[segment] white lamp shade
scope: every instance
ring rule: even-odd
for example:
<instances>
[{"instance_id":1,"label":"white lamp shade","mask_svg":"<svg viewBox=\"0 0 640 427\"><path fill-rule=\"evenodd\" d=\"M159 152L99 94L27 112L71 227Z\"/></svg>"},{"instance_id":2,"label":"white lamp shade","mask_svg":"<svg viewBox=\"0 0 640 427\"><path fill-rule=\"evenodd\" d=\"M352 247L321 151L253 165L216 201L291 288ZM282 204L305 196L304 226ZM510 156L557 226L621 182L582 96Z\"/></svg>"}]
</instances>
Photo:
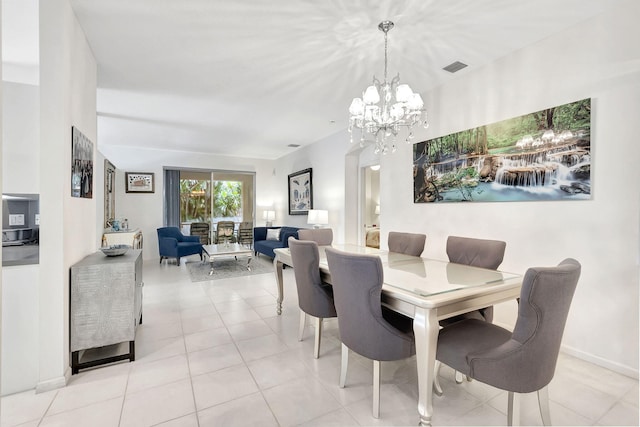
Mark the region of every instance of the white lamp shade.
<instances>
[{"instance_id":1,"label":"white lamp shade","mask_svg":"<svg viewBox=\"0 0 640 427\"><path fill-rule=\"evenodd\" d=\"M308 224L320 225L324 225L328 224L328 210L322 210L312 209L308 211Z\"/></svg>"},{"instance_id":2,"label":"white lamp shade","mask_svg":"<svg viewBox=\"0 0 640 427\"><path fill-rule=\"evenodd\" d=\"M364 115L364 102L359 98L354 98L349 108L349 113L352 115L356 116L360 116Z\"/></svg>"},{"instance_id":3,"label":"white lamp shade","mask_svg":"<svg viewBox=\"0 0 640 427\"><path fill-rule=\"evenodd\" d=\"M413 95L413 92L408 84L402 84L397 87L396 92L396 100L399 102L409 102Z\"/></svg>"},{"instance_id":4,"label":"white lamp shade","mask_svg":"<svg viewBox=\"0 0 640 427\"><path fill-rule=\"evenodd\" d=\"M363 95L363 99L364 103L369 105L376 104L380 101L380 96L378 91L376 87L374 86L368 86Z\"/></svg>"},{"instance_id":5,"label":"white lamp shade","mask_svg":"<svg viewBox=\"0 0 640 427\"><path fill-rule=\"evenodd\" d=\"M422 109L424 105L424 103L422 97L417 93L413 93L408 103L409 108L416 110Z\"/></svg>"},{"instance_id":6,"label":"white lamp shade","mask_svg":"<svg viewBox=\"0 0 640 427\"><path fill-rule=\"evenodd\" d=\"M267 221L273 221L275 218L275 211L271 210L267 210L263 212L263 219Z\"/></svg>"}]
</instances>

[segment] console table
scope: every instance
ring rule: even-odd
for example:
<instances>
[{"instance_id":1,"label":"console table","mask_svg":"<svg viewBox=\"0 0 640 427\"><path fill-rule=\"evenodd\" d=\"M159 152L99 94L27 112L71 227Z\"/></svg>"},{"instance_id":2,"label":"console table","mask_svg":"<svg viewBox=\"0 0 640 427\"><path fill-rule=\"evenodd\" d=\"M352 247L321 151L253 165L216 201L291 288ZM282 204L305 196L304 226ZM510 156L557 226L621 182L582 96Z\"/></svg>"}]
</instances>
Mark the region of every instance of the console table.
<instances>
[{"instance_id":1,"label":"console table","mask_svg":"<svg viewBox=\"0 0 640 427\"><path fill-rule=\"evenodd\" d=\"M70 343L72 374L76 374L82 369L122 360L135 361L135 334L137 325L142 323L142 250L131 249L122 256L108 257L101 252L97 252L86 257L71 267L70 300ZM80 353L85 350L126 342L130 343L128 353L85 362L80 361Z\"/></svg>"}]
</instances>

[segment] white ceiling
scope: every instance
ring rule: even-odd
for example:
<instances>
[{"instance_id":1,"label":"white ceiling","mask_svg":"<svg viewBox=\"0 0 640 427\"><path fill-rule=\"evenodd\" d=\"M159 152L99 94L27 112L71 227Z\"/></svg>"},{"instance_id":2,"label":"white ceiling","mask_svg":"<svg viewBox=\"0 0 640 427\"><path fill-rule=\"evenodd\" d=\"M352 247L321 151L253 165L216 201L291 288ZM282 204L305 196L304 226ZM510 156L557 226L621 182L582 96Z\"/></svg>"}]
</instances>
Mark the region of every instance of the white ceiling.
<instances>
[{"instance_id":1,"label":"white ceiling","mask_svg":"<svg viewBox=\"0 0 640 427\"><path fill-rule=\"evenodd\" d=\"M401 80L422 93L506 55L620 4L611 0L385 0L377 1L331 0L241 0L70 0L98 63L98 145L123 145L274 159L295 150L287 144L309 144L337 132L344 132L345 144L349 102L369 84L374 74L383 77L384 35L376 28L379 22L388 18L397 24L389 34L389 76L400 72ZM14 25L19 5L36 5L38 0L3 0L3 62L37 61L37 51L30 56L25 50L33 51L32 40L23 34L25 26ZM456 59L470 65L455 75L441 69Z\"/></svg>"}]
</instances>

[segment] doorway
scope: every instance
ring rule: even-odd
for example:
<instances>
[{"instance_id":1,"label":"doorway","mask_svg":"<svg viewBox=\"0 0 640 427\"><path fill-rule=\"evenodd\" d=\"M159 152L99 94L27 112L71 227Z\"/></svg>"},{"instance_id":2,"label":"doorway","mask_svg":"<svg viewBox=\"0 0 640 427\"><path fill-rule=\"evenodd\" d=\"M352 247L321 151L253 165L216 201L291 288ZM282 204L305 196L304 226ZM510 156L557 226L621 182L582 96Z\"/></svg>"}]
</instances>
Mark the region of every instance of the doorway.
<instances>
[{"instance_id":1,"label":"doorway","mask_svg":"<svg viewBox=\"0 0 640 427\"><path fill-rule=\"evenodd\" d=\"M360 243L370 247L379 248L380 220L380 164L374 164L365 166L361 168L361 202L360 229L363 231Z\"/></svg>"}]
</instances>

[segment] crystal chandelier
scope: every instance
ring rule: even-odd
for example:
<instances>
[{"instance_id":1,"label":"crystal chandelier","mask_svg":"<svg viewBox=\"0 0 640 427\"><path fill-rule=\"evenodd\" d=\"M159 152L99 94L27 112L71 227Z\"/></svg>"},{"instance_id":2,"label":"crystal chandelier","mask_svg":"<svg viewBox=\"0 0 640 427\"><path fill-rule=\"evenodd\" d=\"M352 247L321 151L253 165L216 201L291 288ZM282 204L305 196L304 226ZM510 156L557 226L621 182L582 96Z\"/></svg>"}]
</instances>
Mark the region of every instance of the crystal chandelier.
<instances>
[{"instance_id":1,"label":"crystal chandelier","mask_svg":"<svg viewBox=\"0 0 640 427\"><path fill-rule=\"evenodd\" d=\"M370 140L365 140L366 133L375 139L374 153L388 154L389 150L396 152L396 138L401 128L406 128L408 132L405 142L410 143L413 138L413 127L418 124L428 128L427 116L421 96L413 91L407 84L400 84L399 73L389 83L387 80L387 34L394 27L394 23L388 20L380 23L377 28L384 33L385 44L384 69L384 79L382 83L374 76L372 85L366 88L361 98L354 98L349 108L350 117L348 130L350 134L350 140L353 144L353 133L354 127L360 129L360 146L362 147Z\"/></svg>"}]
</instances>

